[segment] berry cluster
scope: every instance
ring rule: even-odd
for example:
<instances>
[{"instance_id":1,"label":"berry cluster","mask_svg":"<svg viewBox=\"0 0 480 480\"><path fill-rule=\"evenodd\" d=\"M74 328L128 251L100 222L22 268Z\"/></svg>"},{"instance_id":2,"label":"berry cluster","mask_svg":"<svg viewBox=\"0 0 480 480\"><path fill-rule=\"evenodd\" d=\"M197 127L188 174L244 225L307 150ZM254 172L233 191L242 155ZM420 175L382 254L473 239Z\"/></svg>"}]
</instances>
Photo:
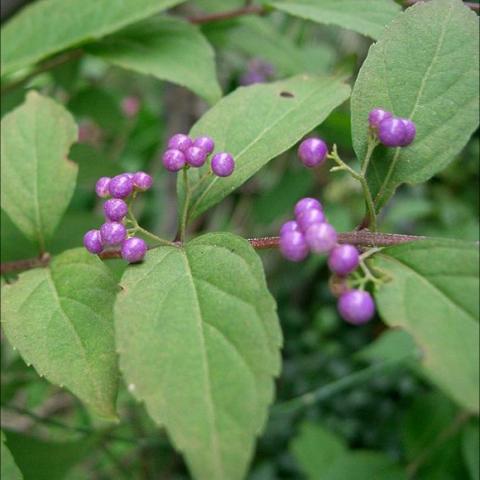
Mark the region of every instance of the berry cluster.
<instances>
[{"instance_id":1,"label":"berry cluster","mask_svg":"<svg viewBox=\"0 0 480 480\"><path fill-rule=\"evenodd\" d=\"M331 271L340 277L344 278L354 271L360 264L360 259L358 251L354 246L347 244L337 244L337 234L333 226L326 221L322 206L318 200L307 197L298 201L294 208L295 220L286 221L281 227L279 244L281 253L289 260L297 262L305 259L310 252L328 254L328 265ZM349 289L341 294L338 303L338 309L342 317L348 322L355 325L363 324L371 319L375 311L374 301L367 291Z\"/></svg>"},{"instance_id":2,"label":"berry cluster","mask_svg":"<svg viewBox=\"0 0 480 480\"><path fill-rule=\"evenodd\" d=\"M125 219L128 213L128 206L125 199L131 195L135 196L137 192L147 191L153 184L152 177L144 172L124 173L111 178L102 176L97 182L95 188L97 195L101 198L113 197L106 200L103 207L106 221L99 230L91 230L86 233L83 240L84 246L90 253L99 254L106 248L121 245L121 257L130 263L138 262L142 260L147 250L147 244L143 239L129 235L125 223Z\"/></svg>"},{"instance_id":3,"label":"berry cluster","mask_svg":"<svg viewBox=\"0 0 480 480\"><path fill-rule=\"evenodd\" d=\"M370 127L376 134L380 142L384 145L390 147L404 147L410 145L413 141L416 135L416 127L413 121L403 118L395 117L392 113L376 107L375 109L371 110L368 118Z\"/></svg>"},{"instance_id":4,"label":"berry cluster","mask_svg":"<svg viewBox=\"0 0 480 480\"><path fill-rule=\"evenodd\" d=\"M167 148L162 157L163 164L168 171L173 172L177 172L184 168L192 167L197 168L202 167L206 162L210 154L214 151L215 145L213 139L207 136L203 136L193 139L183 134L178 133L172 136L168 141ZM211 168L213 173L220 177L225 177L230 176L233 172L235 167L235 163L231 154L226 152L221 152L214 154L211 160Z\"/></svg>"}]
</instances>

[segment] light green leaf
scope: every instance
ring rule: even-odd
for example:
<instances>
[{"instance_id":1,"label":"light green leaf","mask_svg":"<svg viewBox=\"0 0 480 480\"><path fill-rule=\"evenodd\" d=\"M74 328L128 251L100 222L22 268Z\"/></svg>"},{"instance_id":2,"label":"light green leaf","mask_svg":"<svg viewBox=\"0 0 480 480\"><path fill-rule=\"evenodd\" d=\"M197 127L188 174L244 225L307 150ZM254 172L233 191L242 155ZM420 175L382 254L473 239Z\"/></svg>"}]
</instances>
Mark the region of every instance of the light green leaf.
<instances>
[{"instance_id":1,"label":"light green leaf","mask_svg":"<svg viewBox=\"0 0 480 480\"><path fill-rule=\"evenodd\" d=\"M22 480L23 478L22 474L15 462L15 461L10 451L5 444L5 437L3 431L1 431L1 459L0 466L1 470L0 477L3 480Z\"/></svg>"},{"instance_id":2,"label":"light green leaf","mask_svg":"<svg viewBox=\"0 0 480 480\"><path fill-rule=\"evenodd\" d=\"M210 110L195 124L190 133L194 136L208 135L215 139L216 151L228 151L233 155L236 165L234 173L229 177L223 178L211 176L201 183L201 188L196 187L199 177L209 169L207 165L200 169L190 169L188 177L192 187L196 189L191 197L189 219L196 217L220 201L251 177L270 160L289 148L326 118L333 109L345 101L349 95L349 87L338 80L330 77L318 77L303 75L270 84L261 84L240 88L224 98ZM179 199L183 199L182 179L179 175L178 189L180 193Z\"/></svg>"},{"instance_id":3,"label":"light green leaf","mask_svg":"<svg viewBox=\"0 0 480 480\"><path fill-rule=\"evenodd\" d=\"M183 0L102 0L42 0L25 8L2 28L1 33L2 52L1 61L1 72L5 75L39 61L48 56L65 49L98 39L123 27L149 17L154 14L180 3Z\"/></svg>"},{"instance_id":4,"label":"light green leaf","mask_svg":"<svg viewBox=\"0 0 480 480\"><path fill-rule=\"evenodd\" d=\"M154 18L133 26L104 39L101 43L92 45L88 50L101 58L118 66L185 86L204 98L211 103L215 103L221 96L221 90L216 77L214 57L214 51L198 29L189 23L171 18Z\"/></svg>"},{"instance_id":5,"label":"light green leaf","mask_svg":"<svg viewBox=\"0 0 480 480\"><path fill-rule=\"evenodd\" d=\"M390 23L400 11L400 6L392 0L285 0L281 1L268 2L273 7L299 17L319 23L337 25L344 28L355 31L375 39L380 37L386 25Z\"/></svg>"},{"instance_id":6,"label":"light green leaf","mask_svg":"<svg viewBox=\"0 0 480 480\"><path fill-rule=\"evenodd\" d=\"M426 374L459 404L473 411L478 411L479 399L479 285L478 281L479 269L478 247L470 243L437 240L416 242L387 248L375 257L375 265L384 271L391 277L391 281L382 287L376 294L377 305L382 317L387 324L393 327L401 327L411 334L423 353L422 365Z\"/></svg>"},{"instance_id":7,"label":"light green leaf","mask_svg":"<svg viewBox=\"0 0 480 480\"><path fill-rule=\"evenodd\" d=\"M46 242L50 239L66 209L74 191L78 167L67 158L70 147L77 138L77 129L72 117L64 108L52 100L33 91L27 95L26 102L3 118L1 122L1 207L9 216L15 225L31 240L37 243L41 250L45 249Z\"/></svg>"},{"instance_id":8,"label":"light green leaf","mask_svg":"<svg viewBox=\"0 0 480 480\"><path fill-rule=\"evenodd\" d=\"M30 270L20 275L18 281L2 288L2 324L8 340L20 353L27 364L32 364L41 376L45 376L51 382L69 389L101 416L114 418L118 376L113 331L113 305L117 288L110 271L97 257L89 254L82 248L67 251L53 259L49 267Z\"/></svg>"},{"instance_id":9,"label":"light green leaf","mask_svg":"<svg viewBox=\"0 0 480 480\"><path fill-rule=\"evenodd\" d=\"M462 437L462 451L465 463L469 471L471 480L480 480L480 462L479 458L480 444L480 434L478 420L474 423L467 426L464 431Z\"/></svg>"},{"instance_id":10,"label":"light green leaf","mask_svg":"<svg viewBox=\"0 0 480 480\"><path fill-rule=\"evenodd\" d=\"M19 432L6 431L7 443L9 447L15 456L16 460L22 471L24 476L24 480L61 480L67 477L68 472L77 464L81 462L84 458L94 447L98 440L95 436L86 437L77 440L61 442L57 441L49 441ZM9 480L9 478L2 475L2 480Z\"/></svg>"},{"instance_id":11,"label":"light green leaf","mask_svg":"<svg viewBox=\"0 0 480 480\"><path fill-rule=\"evenodd\" d=\"M332 63L335 51L326 44L315 43L311 48L305 46L299 47L289 37L284 34L267 18L260 18L252 16L245 16L234 21L223 24L204 25L203 30L207 37L214 45L220 48L237 50L253 58L259 58L272 64L279 75L293 75L302 72L318 73L325 72Z\"/></svg>"},{"instance_id":12,"label":"light green leaf","mask_svg":"<svg viewBox=\"0 0 480 480\"><path fill-rule=\"evenodd\" d=\"M349 450L341 439L318 424L304 422L298 435L293 441L290 447L291 451L305 473L308 480L343 480L351 477L353 471L355 480L403 480L407 477L401 469L383 454L377 452L364 450Z\"/></svg>"},{"instance_id":13,"label":"light green leaf","mask_svg":"<svg viewBox=\"0 0 480 480\"><path fill-rule=\"evenodd\" d=\"M368 127L368 112L375 107L380 107L392 112L396 115L412 119L418 128L415 141L407 148L377 148L367 171L367 180L373 195L376 209L380 209L394 193L399 184L424 182L451 162L467 142L478 125L479 91L479 46L478 17L458 0L437 0L432 2L420 2L403 13L391 24L379 42L372 46L358 76L352 96L352 132L355 151L359 159L365 158Z\"/></svg>"},{"instance_id":14,"label":"light green leaf","mask_svg":"<svg viewBox=\"0 0 480 480\"><path fill-rule=\"evenodd\" d=\"M243 479L253 452L255 436L261 432L266 419L267 409L273 398L273 377L279 374L281 335L274 301L267 289L261 262L247 241L230 234L209 234L189 242L185 248L163 247L148 252L144 263L127 269L121 281L122 290L115 306L116 335L120 358L120 367L132 395L144 402L151 417L160 425L164 426L176 446L184 454L194 478L208 480Z\"/></svg>"}]
</instances>

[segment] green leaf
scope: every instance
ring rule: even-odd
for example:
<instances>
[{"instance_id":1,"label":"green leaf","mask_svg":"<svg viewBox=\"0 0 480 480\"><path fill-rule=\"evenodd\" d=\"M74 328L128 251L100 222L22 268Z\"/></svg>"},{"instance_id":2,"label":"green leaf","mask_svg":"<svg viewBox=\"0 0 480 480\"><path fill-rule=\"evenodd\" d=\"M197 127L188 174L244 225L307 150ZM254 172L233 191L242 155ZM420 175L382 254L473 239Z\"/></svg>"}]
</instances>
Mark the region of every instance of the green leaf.
<instances>
[{"instance_id":1,"label":"green leaf","mask_svg":"<svg viewBox=\"0 0 480 480\"><path fill-rule=\"evenodd\" d=\"M476 423L468 425L463 432L462 443L462 449L464 460L470 474L471 480L480 480L480 463L479 459L480 441L480 433L477 419Z\"/></svg>"},{"instance_id":2,"label":"green leaf","mask_svg":"<svg viewBox=\"0 0 480 480\"><path fill-rule=\"evenodd\" d=\"M43 0L25 8L2 28L1 33L2 52L1 61L1 72L5 75L39 61L48 56L65 49L98 39L121 28L178 4L183 0L127 0L119 1L113 0L100 2L96 0Z\"/></svg>"},{"instance_id":3,"label":"green leaf","mask_svg":"<svg viewBox=\"0 0 480 480\"><path fill-rule=\"evenodd\" d=\"M376 39L380 37L386 25L390 23L400 11L400 6L392 0L284 0L280 1L268 2L271 6L292 15L316 22L326 24L331 24L346 28Z\"/></svg>"},{"instance_id":4,"label":"green leaf","mask_svg":"<svg viewBox=\"0 0 480 480\"><path fill-rule=\"evenodd\" d=\"M0 478L3 480L22 480L23 478L22 474L15 462L15 461L10 451L5 444L5 437L3 431L1 431L1 456L0 469L1 467Z\"/></svg>"},{"instance_id":5,"label":"green leaf","mask_svg":"<svg viewBox=\"0 0 480 480\"><path fill-rule=\"evenodd\" d=\"M120 358L120 368L133 395L144 403L151 417L160 425L164 426L178 449L183 452L194 478L208 480L243 479L253 452L255 436L262 430L273 395L273 377L279 374L281 335L274 301L267 290L261 261L246 240L224 233L206 235L189 242L185 248L164 247L148 251L145 263L127 269L121 281L122 290L115 305L116 335Z\"/></svg>"},{"instance_id":6,"label":"green leaf","mask_svg":"<svg viewBox=\"0 0 480 480\"><path fill-rule=\"evenodd\" d=\"M30 270L20 275L18 281L2 288L2 324L8 340L20 353L27 364L32 364L39 373L53 383L69 389L101 416L114 418L118 375L117 370L113 326L113 303L118 289L109 270L96 256L89 254L82 248L67 251L53 259L49 267Z\"/></svg>"},{"instance_id":7,"label":"green leaf","mask_svg":"<svg viewBox=\"0 0 480 480\"><path fill-rule=\"evenodd\" d=\"M6 434L8 446L14 454L17 462L23 473L25 480L62 480L74 466L81 462L86 455L91 451L98 439L94 436L88 437L73 441L57 442L59 441L46 441L37 437L7 430ZM2 480L9 480L9 477L4 478L2 473Z\"/></svg>"},{"instance_id":8,"label":"green leaf","mask_svg":"<svg viewBox=\"0 0 480 480\"><path fill-rule=\"evenodd\" d=\"M375 257L375 266L383 270L391 277L391 281L382 287L376 294L376 298L380 314L387 324L393 327L401 327L411 334L423 353L422 364L427 375L458 403L473 411L478 411L479 399L479 314L478 291L479 258L477 245L465 242L433 240L411 243L387 248Z\"/></svg>"},{"instance_id":9,"label":"green leaf","mask_svg":"<svg viewBox=\"0 0 480 480\"><path fill-rule=\"evenodd\" d=\"M211 176L201 183L201 188L196 187L199 177L208 170L208 166L198 169L191 169L188 174L189 180L195 191L191 198L189 217L193 219L220 201L247 180L269 161L292 146L326 118L333 109L345 101L349 95L349 87L335 78L301 75L279 82L242 87L225 97L202 117L194 126L190 132L193 136L208 135L215 139L216 151L229 151L233 156L237 165L234 172L230 177L223 178ZM180 193L179 199L183 199L183 182L180 176L177 186Z\"/></svg>"},{"instance_id":10,"label":"green leaf","mask_svg":"<svg viewBox=\"0 0 480 480\"><path fill-rule=\"evenodd\" d=\"M32 91L27 95L26 102L3 118L1 124L2 133L1 140L1 207L9 216L15 225L31 240L37 243L41 250L45 249L46 243L52 236L71 199L75 186L78 167L66 157L70 148L77 138L77 129L72 117L64 108L52 100Z\"/></svg>"},{"instance_id":11,"label":"green leaf","mask_svg":"<svg viewBox=\"0 0 480 480\"><path fill-rule=\"evenodd\" d=\"M368 127L368 112L375 107L380 107L392 112L396 115L412 119L417 127L417 137L409 147L392 149L377 148L367 170L367 180L373 195L376 209L380 209L394 193L399 184L424 182L451 162L467 142L478 125L479 91L478 74L479 48L478 17L458 0L437 0L433 2L420 2L403 13L391 24L379 42L372 46L357 78L351 100L352 116L352 133L355 150L359 159L365 158Z\"/></svg>"},{"instance_id":12,"label":"green leaf","mask_svg":"<svg viewBox=\"0 0 480 480\"><path fill-rule=\"evenodd\" d=\"M213 50L197 27L183 21L171 18L154 18L133 26L104 39L101 43L92 45L88 51L118 66L185 86L211 103L215 103L222 95L216 76ZM194 64L194 72L191 71Z\"/></svg>"},{"instance_id":13,"label":"green leaf","mask_svg":"<svg viewBox=\"0 0 480 480\"><path fill-rule=\"evenodd\" d=\"M383 454L374 451L358 450L348 450L342 439L325 429L321 425L304 422L298 435L291 444L290 449L305 473L308 480L343 480L351 477L353 471L354 475L355 480L404 480L406 476L401 469Z\"/></svg>"}]
</instances>

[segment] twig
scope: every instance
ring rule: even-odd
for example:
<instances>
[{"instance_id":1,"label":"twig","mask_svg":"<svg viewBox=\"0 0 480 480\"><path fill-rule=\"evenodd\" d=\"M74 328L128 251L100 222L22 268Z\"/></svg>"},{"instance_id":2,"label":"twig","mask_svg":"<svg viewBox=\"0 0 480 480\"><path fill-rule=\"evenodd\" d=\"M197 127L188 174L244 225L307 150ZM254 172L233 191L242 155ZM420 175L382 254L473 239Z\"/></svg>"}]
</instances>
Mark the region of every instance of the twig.
<instances>
[{"instance_id":1,"label":"twig","mask_svg":"<svg viewBox=\"0 0 480 480\"><path fill-rule=\"evenodd\" d=\"M201 24L214 22L226 20L234 18L245 15L261 15L267 12L264 7L255 5L247 5L237 9L205 15L193 17L188 18L188 21L193 24Z\"/></svg>"},{"instance_id":2,"label":"twig","mask_svg":"<svg viewBox=\"0 0 480 480\"><path fill-rule=\"evenodd\" d=\"M347 232L338 234L338 242L352 244L357 246L374 247L382 247L395 245L414 241L425 240L429 237L422 236L382 233L374 233L364 229L359 231ZM47 253L40 258L35 258L18 260L2 263L0 266L0 274L5 274L35 268L48 266L51 256ZM274 249L279 247L279 237L259 237L247 239L256 250ZM111 250L99 254L99 258L103 260L116 259L121 258L120 250ZM181 246L181 242L170 242L164 241L164 245L173 246ZM158 241L158 237L153 237ZM150 248L155 248L158 246L154 246ZM144 229L140 230L144 233Z\"/></svg>"}]
</instances>

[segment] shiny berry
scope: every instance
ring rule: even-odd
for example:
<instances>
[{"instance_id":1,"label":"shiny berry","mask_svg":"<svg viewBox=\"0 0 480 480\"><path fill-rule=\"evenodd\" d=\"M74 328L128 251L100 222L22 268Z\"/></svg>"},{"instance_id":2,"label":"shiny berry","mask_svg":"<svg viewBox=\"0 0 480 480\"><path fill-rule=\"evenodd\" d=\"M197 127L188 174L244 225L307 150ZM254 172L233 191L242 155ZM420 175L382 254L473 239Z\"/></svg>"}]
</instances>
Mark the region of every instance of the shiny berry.
<instances>
[{"instance_id":1,"label":"shiny berry","mask_svg":"<svg viewBox=\"0 0 480 480\"><path fill-rule=\"evenodd\" d=\"M305 197L298 201L295 206L294 211L295 215L298 216L304 211L310 209L315 208L321 210L322 210L322 206L320 202L316 199L308 197Z\"/></svg>"},{"instance_id":2,"label":"shiny berry","mask_svg":"<svg viewBox=\"0 0 480 480\"><path fill-rule=\"evenodd\" d=\"M152 177L148 174L142 171L141 171L134 173L133 179L133 183L136 188L143 191L147 190L152 187L153 181Z\"/></svg>"},{"instance_id":3,"label":"shiny berry","mask_svg":"<svg viewBox=\"0 0 480 480\"><path fill-rule=\"evenodd\" d=\"M405 140L406 136L406 128L404 124L401 119L397 118L387 118L380 123L378 129L378 137L381 143L389 147L398 147L402 145Z\"/></svg>"},{"instance_id":4,"label":"shiny berry","mask_svg":"<svg viewBox=\"0 0 480 480\"><path fill-rule=\"evenodd\" d=\"M116 222L120 221L127 215L128 211L128 207L125 201L117 198L113 198L106 201L103 206L105 215L108 221Z\"/></svg>"},{"instance_id":5,"label":"shiny berry","mask_svg":"<svg viewBox=\"0 0 480 480\"><path fill-rule=\"evenodd\" d=\"M193 167L200 167L204 165L208 155L206 151L201 148L196 146L192 146L187 149L185 153L186 160L189 165Z\"/></svg>"},{"instance_id":6,"label":"shiny berry","mask_svg":"<svg viewBox=\"0 0 480 480\"><path fill-rule=\"evenodd\" d=\"M328 263L330 270L340 276L346 276L355 270L359 264L359 254L357 249L352 245L344 244L342 245L338 245L333 248L329 254Z\"/></svg>"},{"instance_id":7,"label":"shiny berry","mask_svg":"<svg viewBox=\"0 0 480 480\"><path fill-rule=\"evenodd\" d=\"M388 118L392 118L392 114L389 112L379 108L374 108L376 109L371 110L368 117L370 127L374 128L378 128L378 127L383 120Z\"/></svg>"},{"instance_id":8,"label":"shiny berry","mask_svg":"<svg viewBox=\"0 0 480 480\"><path fill-rule=\"evenodd\" d=\"M233 158L231 154L225 152L221 152L214 155L211 162L211 167L214 174L220 177L226 177L232 174L235 167L235 163Z\"/></svg>"},{"instance_id":9,"label":"shiny berry","mask_svg":"<svg viewBox=\"0 0 480 480\"><path fill-rule=\"evenodd\" d=\"M322 139L316 138L308 138L301 143L298 149L298 155L301 161L305 166L310 168L315 167L321 164L325 161L328 152L328 148L326 144Z\"/></svg>"},{"instance_id":10,"label":"shiny berry","mask_svg":"<svg viewBox=\"0 0 480 480\"><path fill-rule=\"evenodd\" d=\"M147 246L146 242L142 239L137 237L132 237L127 239L122 243L121 250L121 254L122 258L130 263L134 263L143 260L144 257L147 250Z\"/></svg>"},{"instance_id":11,"label":"shiny berry","mask_svg":"<svg viewBox=\"0 0 480 480\"><path fill-rule=\"evenodd\" d=\"M127 197L132 193L133 187L133 181L129 174L122 174L116 176L112 178L109 184L109 189L110 195L114 198L123 198Z\"/></svg>"},{"instance_id":12,"label":"shiny berry","mask_svg":"<svg viewBox=\"0 0 480 480\"><path fill-rule=\"evenodd\" d=\"M122 223L116 222L107 222L101 226L100 230L101 236L102 241L104 245L117 245L121 243L127 236L127 232L125 227Z\"/></svg>"},{"instance_id":13,"label":"shiny berry","mask_svg":"<svg viewBox=\"0 0 480 480\"><path fill-rule=\"evenodd\" d=\"M109 184L112 178L108 177L101 177L96 183L95 189L96 193L99 197L104 198L108 197L110 195L109 190Z\"/></svg>"},{"instance_id":14,"label":"shiny berry","mask_svg":"<svg viewBox=\"0 0 480 480\"><path fill-rule=\"evenodd\" d=\"M85 247L90 253L97 254L102 252L103 248L103 243L101 237L100 230L90 230L85 234L83 239L83 243Z\"/></svg>"},{"instance_id":15,"label":"shiny berry","mask_svg":"<svg viewBox=\"0 0 480 480\"><path fill-rule=\"evenodd\" d=\"M162 159L163 164L168 171L172 172L176 172L180 170L185 166L186 160L185 156L183 152L177 149L169 149L164 152Z\"/></svg>"},{"instance_id":16,"label":"shiny berry","mask_svg":"<svg viewBox=\"0 0 480 480\"><path fill-rule=\"evenodd\" d=\"M307 210L302 211L296 218L297 221L300 228L305 233L309 227L315 224L319 224L325 222L325 216L322 210L316 208L312 208Z\"/></svg>"},{"instance_id":17,"label":"shiny berry","mask_svg":"<svg viewBox=\"0 0 480 480\"><path fill-rule=\"evenodd\" d=\"M194 138L193 144L196 148L197 147L201 148L209 154L213 152L215 146L214 142L212 138L208 136L202 136L195 139Z\"/></svg>"},{"instance_id":18,"label":"shiny berry","mask_svg":"<svg viewBox=\"0 0 480 480\"><path fill-rule=\"evenodd\" d=\"M288 221L283 224L280 230L280 236L285 233L291 231L301 231L299 226L297 222L292 220L290 221Z\"/></svg>"},{"instance_id":19,"label":"shiny berry","mask_svg":"<svg viewBox=\"0 0 480 480\"><path fill-rule=\"evenodd\" d=\"M416 134L416 127L413 121L412 121L408 119L400 118L400 119L403 124L405 128L405 137L401 145L402 146L407 146L411 144L415 138Z\"/></svg>"},{"instance_id":20,"label":"shiny berry","mask_svg":"<svg viewBox=\"0 0 480 480\"><path fill-rule=\"evenodd\" d=\"M296 262L301 261L306 258L309 252L309 249L304 236L301 232L297 231L287 231L280 236L279 245L280 250L283 256L289 260Z\"/></svg>"},{"instance_id":21,"label":"shiny berry","mask_svg":"<svg viewBox=\"0 0 480 480\"><path fill-rule=\"evenodd\" d=\"M176 134L172 136L168 142L168 149L172 149L179 150L183 152L187 150L192 144L193 143L191 138L186 135L182 134Z\"/></svg>"},{"instance_id":22,"label":"shiny berry","mask_svg":"<svg viewBox=\"0 0 480 480\"><path fill-rule=\"evenodd\" d=\"M337 307L340 314L345 321L354 325L360 325L369 321L373 316L375 312L375 304L373 298L368 292L360 290L350 290L341 295L338 301Z\"/></svg>"},{"instance_id":23,"label":"shiny berry","mask_svg":"<svg viewBox=\"0 0 480 480\"><path fill-rule=\"evenodd\" d=\"M333 249L337 242L337 234L333 226L325 222L323 223L316 223L311 225L305 232L305 239L311 251L317 253L326 253Z\"/></svg>"}]
</instances>

